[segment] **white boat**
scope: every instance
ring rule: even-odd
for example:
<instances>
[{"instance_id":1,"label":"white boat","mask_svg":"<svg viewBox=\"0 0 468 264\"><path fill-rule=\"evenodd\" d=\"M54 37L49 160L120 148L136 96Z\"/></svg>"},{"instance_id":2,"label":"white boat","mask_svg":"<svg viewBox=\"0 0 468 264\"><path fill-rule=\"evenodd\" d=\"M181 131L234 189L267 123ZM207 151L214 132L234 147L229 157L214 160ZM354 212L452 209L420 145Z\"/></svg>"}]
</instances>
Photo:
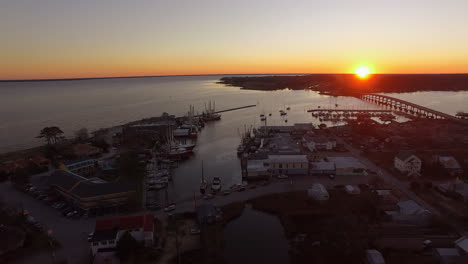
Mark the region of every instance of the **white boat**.
<instances>
[{"instance_id":1,"label":"white boat","mask_svg":"<svg viewBox=\"0 0 468 264\"><path fill-rule=\"evenodd\" d=\"M221 190L221 179L218 177L214 177L212 183L211 187L212 191L217 192Z\"/></svg>"}]
</instances>

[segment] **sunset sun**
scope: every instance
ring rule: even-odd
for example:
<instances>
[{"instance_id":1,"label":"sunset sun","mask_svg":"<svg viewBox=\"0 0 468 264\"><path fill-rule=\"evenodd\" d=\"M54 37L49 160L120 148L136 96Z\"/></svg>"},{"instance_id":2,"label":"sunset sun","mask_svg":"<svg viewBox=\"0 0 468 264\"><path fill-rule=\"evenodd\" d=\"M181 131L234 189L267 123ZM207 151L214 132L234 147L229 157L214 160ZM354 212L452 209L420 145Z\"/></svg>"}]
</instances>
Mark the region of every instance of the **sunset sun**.
<instances>
[{"instance_id":1,"label":"sunset sun","mask_svg":"<svg viewBox=\"0 0 468 264\"><path fill-rule=\"evenodd\" d=\"M370 73L370 69L366 66L361 66L356 69L355 73L358 77L362 79L367 78Z\"/></svg>"}]
</instances>

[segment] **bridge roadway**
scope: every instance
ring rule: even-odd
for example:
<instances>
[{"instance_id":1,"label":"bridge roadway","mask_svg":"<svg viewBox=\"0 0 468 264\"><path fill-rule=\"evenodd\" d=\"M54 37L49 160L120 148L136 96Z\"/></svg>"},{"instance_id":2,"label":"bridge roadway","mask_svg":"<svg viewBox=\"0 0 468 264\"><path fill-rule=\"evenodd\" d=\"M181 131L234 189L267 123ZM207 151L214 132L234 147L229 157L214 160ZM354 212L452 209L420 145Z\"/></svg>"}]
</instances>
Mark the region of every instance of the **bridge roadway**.
<instances>
[{"instance_id":1,"label":"bridge roadway","mask_svg":"<svg viewBox=\"0 0 468 264\"><path fill-rule=\"evenodd\" d=\"M403 111L406 110L416 115L420 114L434 118L439 118L446 119L459 122L463 122L464 124L468 124L466 121L451 115L435 110L413 103L403 100L388 96L384 95L376 94L364 94L359 96L362 99L368 101L375 102L392 106L398 108Z\"/></svg>"}]
</instances>

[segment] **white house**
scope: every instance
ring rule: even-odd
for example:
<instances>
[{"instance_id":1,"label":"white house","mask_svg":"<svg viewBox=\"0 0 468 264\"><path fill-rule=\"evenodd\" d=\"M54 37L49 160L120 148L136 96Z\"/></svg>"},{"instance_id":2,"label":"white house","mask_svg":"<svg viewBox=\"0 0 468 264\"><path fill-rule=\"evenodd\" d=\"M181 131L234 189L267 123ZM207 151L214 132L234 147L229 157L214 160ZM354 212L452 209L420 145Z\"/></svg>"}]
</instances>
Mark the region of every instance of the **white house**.
<instances>
[{"instance_id":1,"label":"white house","mask_svg":"<svg viewBox=\"0 0 468 264\"><path fill-rule=\"evenodd\" d=\"M421 168L421 160L416 156L415 155L408 152L400 152L399 154L395 156L394 161L394 167L401 172L409 176L420 176Z\"/></svg>"},{"instance_id":2,"label":"white house","mask_svg":"<svg viewBox=\"0 0 468 264\"><path fill-rule=\"evenodd\" d=\"M90 242L93 256L97 253L99 249L111 248L115 248L121 237L128 231L134 239L140 242L145 246L152 246L154 242L154 217L150 214L143 214L145 215L126 216L101 219L96 220L95 230L94 231Z\"/></svg>"},{"instance_id":3,"label":"white house","mask_svg":"<svg viewBox=\"0 0 468 264\"><path fill-rule=\"evenodd\" d=\"M312 152L315 151L328 150L332 150L336 148L336 140L331 138L329 138L322 136L315 136L305 135L303 138L304 145Z\"/></svg>"}]
</instances>

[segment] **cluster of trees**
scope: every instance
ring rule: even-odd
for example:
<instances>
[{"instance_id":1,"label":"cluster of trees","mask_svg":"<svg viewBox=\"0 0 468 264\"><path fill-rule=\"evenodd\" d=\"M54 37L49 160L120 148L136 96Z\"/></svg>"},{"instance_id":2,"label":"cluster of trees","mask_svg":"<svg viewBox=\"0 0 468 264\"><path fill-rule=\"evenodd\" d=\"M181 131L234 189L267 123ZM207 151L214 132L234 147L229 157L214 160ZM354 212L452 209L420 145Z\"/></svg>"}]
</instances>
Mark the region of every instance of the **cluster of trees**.
<instances>
[{"instance_id":1,"label":"cluster of trees","mask_svg":"<svg viewBox=\"0 0 468 264\"><path fill-rule=\"evenodd\" d=\"M51 126L53 127L46 127L41 130L39 136L36 137L38 138L42 138L46 140L48 146L49 145L54 144L58 142L60 140L64 139L63 135L64 133L60 128L56 126Z\"/></svg>"}]
</instances>

